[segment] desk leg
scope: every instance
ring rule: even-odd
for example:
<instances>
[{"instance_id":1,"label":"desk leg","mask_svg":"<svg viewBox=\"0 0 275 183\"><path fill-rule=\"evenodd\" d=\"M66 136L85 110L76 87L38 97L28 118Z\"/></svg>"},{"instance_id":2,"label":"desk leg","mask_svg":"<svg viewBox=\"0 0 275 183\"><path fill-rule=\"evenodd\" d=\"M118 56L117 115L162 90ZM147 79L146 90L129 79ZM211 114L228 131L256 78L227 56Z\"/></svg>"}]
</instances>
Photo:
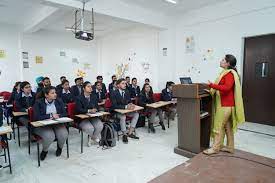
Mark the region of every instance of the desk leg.
<instances>
[{"instance_id":1,"label":"desk leg","mask_svg":"<svg viewBox=\"0 0 275 183\"><path fill-rule=\"evenodd\" d=\"M69 137L69 127L67 128L68 132L68 137L66 141L67 149L67 158L69 158L69 139L68 141Z\"/></svg>"},{"instance_id":2,"label":"desk leg","mask_svg":"<svg viewBox=\"0 0 275 183\"><path fill-rule=\"evenodd\" d=\"M8 138L6 137L7 151L8 155L8 159L10 171L10 174L12 174L12 170L10 156L9 145Z\"/></svg>"}]
</instances>

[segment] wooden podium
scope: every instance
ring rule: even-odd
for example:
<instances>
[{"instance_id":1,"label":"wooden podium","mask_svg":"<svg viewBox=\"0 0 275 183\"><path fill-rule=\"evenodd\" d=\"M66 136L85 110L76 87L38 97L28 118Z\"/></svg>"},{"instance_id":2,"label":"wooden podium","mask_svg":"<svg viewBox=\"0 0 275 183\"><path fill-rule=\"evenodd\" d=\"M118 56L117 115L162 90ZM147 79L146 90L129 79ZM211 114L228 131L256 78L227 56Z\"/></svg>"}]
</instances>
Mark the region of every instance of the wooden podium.
<instances>
[{"instance_id":1,"label":"wooden podium","mask_svg":"<svg viewBox=\"0 0 275 183\"><path fill-rule=\"evenodd\" d=\"M173 86L173 96L177 98L178 127L178 146L174 148L174 152L176 153L190 158L201 152L203 150L209 147L211 124L212 99L209 93L201 93L205 87L205 85L199 84L180 84Z\"/></svg>"}]
</instances>

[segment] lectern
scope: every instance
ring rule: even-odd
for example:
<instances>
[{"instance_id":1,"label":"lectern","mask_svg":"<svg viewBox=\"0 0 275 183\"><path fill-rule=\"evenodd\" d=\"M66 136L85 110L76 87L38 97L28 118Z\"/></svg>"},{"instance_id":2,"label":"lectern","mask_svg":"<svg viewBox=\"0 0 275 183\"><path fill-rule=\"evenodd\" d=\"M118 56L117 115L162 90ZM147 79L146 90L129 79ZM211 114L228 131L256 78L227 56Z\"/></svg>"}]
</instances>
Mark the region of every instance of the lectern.
<instances>
[{"instance_id":1,"label":"lectern","mask_svg":"<svg viewBox=\"0 0 275 183\"><path fill-rule=\"evenodd\" d=\"M203 92L206 85L198 84L180 84L173 86L173 96L177 98L178 127L178 146L174 148L174 152L176 153L190 158L201 152L203 150L209 147L211 124L211 120L212 100L210 94Z\"/></svg>"}]
</instances>

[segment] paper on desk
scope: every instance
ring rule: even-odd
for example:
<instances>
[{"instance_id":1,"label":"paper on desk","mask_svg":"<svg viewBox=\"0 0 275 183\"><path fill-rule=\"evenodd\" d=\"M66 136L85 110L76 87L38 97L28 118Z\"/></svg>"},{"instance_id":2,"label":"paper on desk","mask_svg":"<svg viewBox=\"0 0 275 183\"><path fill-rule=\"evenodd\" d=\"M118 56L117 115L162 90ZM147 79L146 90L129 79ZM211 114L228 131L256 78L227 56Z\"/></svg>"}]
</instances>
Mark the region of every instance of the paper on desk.
<instances>
[{"instance_id":1,"label":"paper on desk","mask_svg":"<svg viewBox=\"0 0 275 183\"><path fill-rule=\"evenodd\" d=\"M9 131L10 127L8 126L4 126L0 127L0 133L2 133L8 131Z\"/></svg>"},{"instance_id":2,"label":"paper on desk","mask_svg":"<svg viewBox=\"0 0 275 183\"><path fill-rule=\"evenodd\" d=\"M38 122L44 125L49 125L58 123L58 121L54 120L42 120L44 121L40 121Z\"/></svg>"},{"instance_id":3,"label":"paper on desk","mask_svg":"<svg viewBox=\"0 0 275 183\"><path fill-rule=\"evenodd\" d=\"M63 123L67 122L72 121L72 119L67 117L64 117L60 118L54 120L56 121L61 122L65 122Z\"/></svg>"},{"instance_id":4,"label":"paper on desk","mask_svg":"<svg viewBox=\"0 0 275 183\"><path fill-rule=\"evenodd\" d=\"M98 112L94 113L87 113L87 115L89 115L91 117L99 117L103 115L102 113Z\"/></svg>"}]
</instances>

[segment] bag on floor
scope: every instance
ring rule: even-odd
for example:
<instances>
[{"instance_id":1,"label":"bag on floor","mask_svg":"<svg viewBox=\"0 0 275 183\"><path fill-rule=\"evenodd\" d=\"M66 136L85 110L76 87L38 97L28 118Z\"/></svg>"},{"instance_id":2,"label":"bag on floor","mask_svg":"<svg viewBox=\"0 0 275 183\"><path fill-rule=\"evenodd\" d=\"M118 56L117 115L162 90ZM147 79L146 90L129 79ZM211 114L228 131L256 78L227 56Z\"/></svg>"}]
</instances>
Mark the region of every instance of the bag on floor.
<instances>
[{"instance_id":1,"label":"bag on floor","mask_svg":"<svg viewBox=\"0 0 275 183\"><path fill-rule=\"evenodd\" d=\"M145 126L145 116L139 116L138 123L137 121L136 128L143 127Z\"/></svg>"},{"instance_id":2,"label":"bag on floor","mask_svg":"<svg viewBox=\"0 0 275 183\"><path fill-rule=\"evenodd\" d=\"M103 125L103 129L101 133L101 140L100 145L104 147L102 148L106 147L108 148L110 147L114 147L116 144L115 131L113 126L111 122L105 122Z\"/></svg>"}]
</instances>

